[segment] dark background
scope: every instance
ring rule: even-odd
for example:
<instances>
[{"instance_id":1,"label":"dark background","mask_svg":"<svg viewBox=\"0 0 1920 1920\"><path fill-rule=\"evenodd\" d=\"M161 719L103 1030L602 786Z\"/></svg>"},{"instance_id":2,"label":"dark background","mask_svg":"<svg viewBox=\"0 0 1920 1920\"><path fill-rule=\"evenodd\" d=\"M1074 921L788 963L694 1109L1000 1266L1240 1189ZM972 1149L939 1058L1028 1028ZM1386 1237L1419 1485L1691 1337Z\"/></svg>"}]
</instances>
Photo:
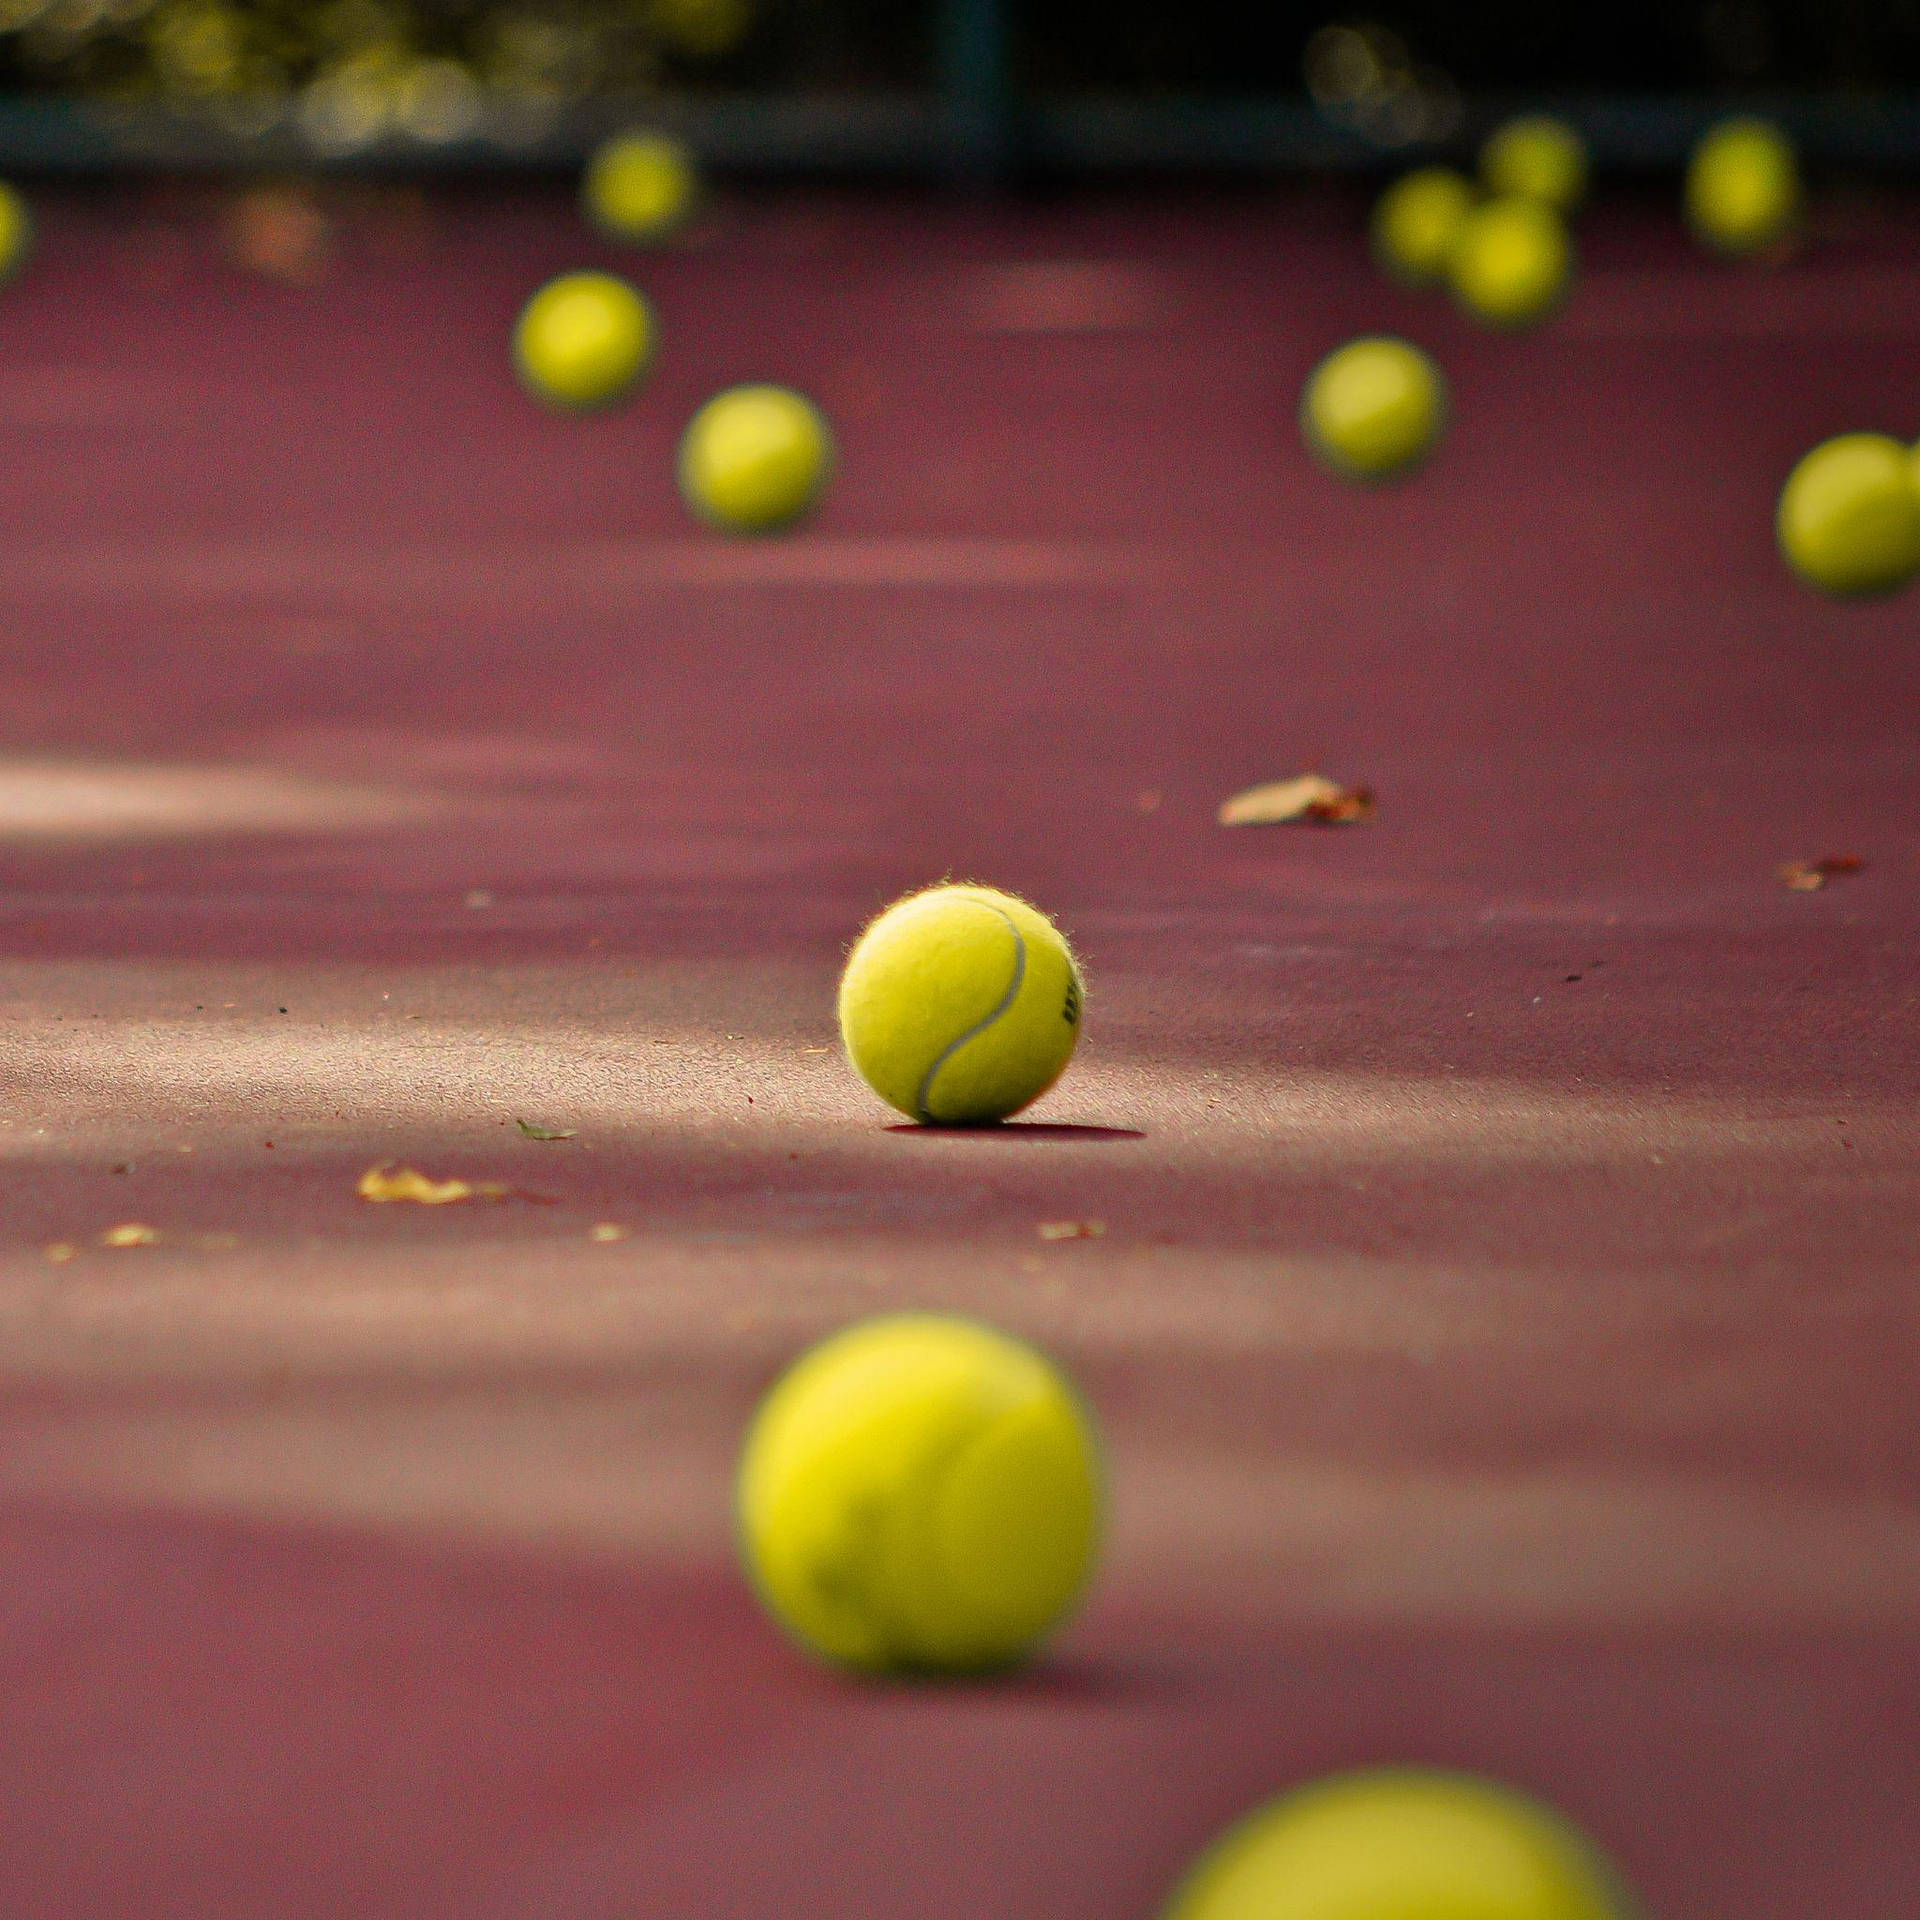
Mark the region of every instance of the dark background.
<instances>
[{"instance_id":1,"label":"dark background","mask_svg":"<svg viewBox=\"0 0 1920 1920\"><path fill-rule=\"evenodd\" d=\"M1622 0L1600 7L1503 0L1467 7L1428 0L1344 12L1274 0L1003 0L1019 85L1041 89L1110 88L1217 93L1299 91L1306 42L1327 24L1379 24L1464 89L1680 92L1719 88L1894 89L1920 84L1920 0ZM937 67L943 27L939 0L551 0L507 5L497 0L349 0L319 7L296 0L163 0L138 14L76 28L88 10L18 0L11 16L27 24L0 33L0 87L140 94L168 88L157 43L209 10L238 25L263 82L297 85L345 50L387 36L412 50L458 57L485 78L503 71L504 47L547 39L556 49L550 81L574 96L645 86L909 86L927 82ZM702 38L698 22L732 12L740 23Z\"/></svg>"}]
</instances>

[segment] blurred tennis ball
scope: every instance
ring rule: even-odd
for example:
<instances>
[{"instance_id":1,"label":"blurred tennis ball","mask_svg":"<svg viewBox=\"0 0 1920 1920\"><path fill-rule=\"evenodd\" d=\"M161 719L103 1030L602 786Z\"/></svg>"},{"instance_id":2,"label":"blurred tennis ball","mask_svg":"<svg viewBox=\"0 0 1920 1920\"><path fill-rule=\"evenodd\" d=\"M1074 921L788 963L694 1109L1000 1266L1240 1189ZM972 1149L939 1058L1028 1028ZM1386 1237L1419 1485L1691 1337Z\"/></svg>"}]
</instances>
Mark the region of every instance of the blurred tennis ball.
<instances>
[{"instance_id":1,"label":"blurred tennis ball","mask_svg":"<svg viewBox=\"0 0 1920 1920\"><path fill-rule=\"evenodd\" d=\"M1370 225L1373 257L1388 273L1408 284L1421 285L1444 278L1449 254L1475 199L1474 188L1464 176L1445 166L1429 166L1410 172L1392 184L1377 200Z\"/></svg>"},{"instance_id":2,"label":"blurred tennis ball","mask_svg":"<svg viewBox=\"0 0 1920 1920\"><path fill-rule=\"evenodd\" d=\"M752 0L652 0L650 11L654 31L670 50L697 59L716 59L733 50L743 41L754 23Z\"/></svg>"},{"instance_id":3,"label":"blurred tennis ball","mask_svg":"<svg viewBox=\"0 0 1920 1920\"><path fill-rule=\"evenodd\" d=\"M1491 325L1518 329L1540 322L1563 301L1573 275L1573 246L1562 218L1543 201L1517 196L1489 201L1472 211L1462 223L1448 261L1448 277L1456 301L1466 312Z\"/></svg>"},{"instance_id":4,"label":"blurred tennis ball","mask_svg":"<svg viewBox=\"0 0 1920 1920\"><path fill-rule=\"evenodd\" d=\"M1405 340L1378 335L1349 342L1325 358L1308 378L1299 409L1303 434L1310 448L1327 466L1349 478L1374 479L1400 472L1424 458L1443 427L1446 411L1446 383L1430 357Z\"/></svg>"},{"instance_id":5,"label":"blurred tennis ball","mask_svg":"<svg viewBox=\"0 0 1920 1920\"><path fill-rule=\"evenodd\" d=\"M1797 223L1803 201L1795 148L1781 128L1761 118L1741 117L1718 122L1697 143L1688 166L1684 189L1685 214L1695 235L1714 250L1737 256L1761 252L1787 236Z\"/></svg>"},{"instance_id":6,"label":"blurred tennis ball","mask_svg":"<svg viewBox=\"0 0 1920 1920\"><path fill-rule=\"evenodd\" d=\"M635 244L658 244L682 230L696 210L701 196L700 173L692 152L683 143L656 132L631 132L611 138L595 152L582 179L582 203L591 221L610 236Z\"/></svg>"},{"instance_id":7,"label":"blurred tennis ball","mask_svg":"<svg viewBox=\"0 0 1920 1920\"><path fill-rule=\"evenodd\" d=\"M1069 1611L1092 1571L1101 1529L1102 1489L1097 1438L1089 1415L1064 1376L1033 1348L982 1325L956 1318L914 1315L877 1319L846 1329L805 1354L765 1397L748 1434L738 1474L738 1520L744 1560L764 1604L802 1644L829 1661L871 1671L971 1671L1004 1667L1025 1655Z\"/></svg>"},{"instance_id":8,"label":"blurred tennis ball","mask_svg":"<svg viewBox=\"0 0 1920 1920\"><path fill-rule=\"evenodd\" d=\"M1517 196L1536 200L1562 214L1569 212L1583 199L1588 179L1588 155L1579 133L1564 120L1548 115L1526 115L1507 121L1486 140L1480 154L1480 173L1489 192L1496 196Z\"/></svg>"},{"instance_id":9,"label":"blurred tennis ball","mask_svg":"<svg viewBox=\"0 0 1920 1920\"><path fill-rule=\"evenodd\" d=\"M1630 1897L1599 1852L1559 1814L1514 1792L1471 1777L1421 1769L1390 1769L1335 1776L1274 1801L1236 1825L1204 1856L1168 1906L1163 1920L1625 1920L1634 1911Z\"/></svg>"},{"instance_id":10,"label":"blurred tennis ball","mask_svg":"<svg viewBox=\"0 0 1920 1920\"><path fill-rule=\"evenodd\" d=\"M831 475L835 448L827 423L813 403L790 389L769 385L746 385L725 391L707 402L694 417L681 440L678 467L682 495L697 514L719 528L737 532L771 531L795 522L811 508Z\"/></svg>"},{"instance_id":11,"label":"blurred tennis ball","mask_svg":"<svg viewBox=\"0 0 1920 1920\"><path fill-rule=\"evenodd\" d=\"M514 334L514 355L523 383L540 398L566 409L585 410L609 404L630 390L651 362L656 333L648 305L636 289L617 277L599 272L574 272L555 279L535 293L522 312Z\"/></svg>"},{"instance_id":12,"label":"blurred tennis ball","mask_svg":"<svg viewBox=\"0 0 1920 1920\"><path fill-rule=\"evenodd\" d=\"M9 184L0 181L0 282L10 279L22 270L32 250L34 238L34 222L24 197Z\"/></svg>"},{"instance_id":13,"label":"blurred tennis ball","mask_svg":"<svg viewBox=\"0 0 1920 1920\"><path fill-rule=\"evenodd\" d=\"M1827 440L1805 455L1788 478L1777 506L1777 531L1782 554L1801 579L1830 595L1850 597L1890 592L1920 572L1920 489L1916 489L1912 452L1900 442L1878 433L1853 433Z\"/></svg>"}]
</instances>

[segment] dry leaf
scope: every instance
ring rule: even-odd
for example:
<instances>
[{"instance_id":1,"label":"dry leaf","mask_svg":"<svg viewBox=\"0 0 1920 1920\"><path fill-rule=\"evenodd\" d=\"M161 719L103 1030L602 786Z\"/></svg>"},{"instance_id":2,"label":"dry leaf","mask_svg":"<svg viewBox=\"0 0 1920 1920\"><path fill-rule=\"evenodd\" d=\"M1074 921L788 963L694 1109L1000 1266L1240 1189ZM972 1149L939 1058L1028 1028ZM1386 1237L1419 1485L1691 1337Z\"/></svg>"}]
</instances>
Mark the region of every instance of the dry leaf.
<instances>
[{"instance_id":1,"label":"dry leaf","mask_svg":"<svg viewBox=\"0 0 1920 1920\"><path fill-rule=\"evenodd\" d=\"M44 1256L51 1264L62 1264L68 1262L77 1257L79 1249L74 1244L62 1242L48 1245L44 1250Z\"/></svg>"},{"instance_id":2,"label":"dry leaf","mask_svg":"<svg viewBox=\"0 0 1920 1920\"><path fill-rule=\"evenodd\" d=\"M521 1119L516 1119L515 1124L523 1136L536 1141L551 1142L563 1141L576 1137L577 1130L550 1128Z\"/></svg>"},{"instance_id":3,"label":"dry leaf","mask_svg":"<svg viewBox=\"0 0 1920 1920\"><path fill-rule=\"evenodd\" d=\"M1822 889L1831 878L1858 872L1865 866L1864 859L1854 855L1831 855L1815 861L1794 861L1783 864L1776 871L1777 877L1789 890L1807 892Z\"/></svg>"},{"instance_id":4,"label":"dry leaf","mask_svg":"<svg viewBox=\"0 0 1920 1920\"><path fill-rule=\"evenodd\" d=\"M331 262L333 227L313 196L295 186L254 188L238 197L228 209L226 224L229 252L237 265L260 276L296 286L313 285L325 277Z\"/></svg>"},{"instance_id":5,"label":"dry leaf","mask_svg":"<svg viewBox=\"0 0 1920 1920\"><path fill-rule=\"evenodd\" d=\"M1218 811L1219 824L1228 827L1306 822L1325 824L1349 824L1370 819L1376 807L1372 790L1364 786L1347 788L1317 773L1306 773L1287 780L1264 784L1231 797Z\"/></svg>"},{"instance_id":6,"label":"dry leaf","mask_svg":"<svg viewBox=\"0 0 1920 1920\"><path fill-rule=\"evenodd\" d=\"M436 1182L415 1169L383 1163L367 1170L356 1184L359 1197L371 1203L412 1202L433 1207L470 1199L505 1199L513 1190L498 1182L471 1182L457 1178Z\"/></svg>"},{"instance_id":7,"label":"dry leaf","mask_svg":"<svg viewBox=\"0 0 1920 1920\"><path fill-rule=\"evenodd\" d=\"M151 1245L157 1242L160 1236L156 1229L143 1223L129 1222L108 1229L99 1236L101 1245L117 1248L127 1248Z\"/></svg>"},{"instance_id":8,"label":"dry leaf","mask_svg":"<svg viewBox=\"0 0 1920 1920\"><path fill-rule=\"evenodd\" d=\"M618 1223L602 1222L589 1227L588 1238L592 1241L600 1243L611 1243L631 1238L631 1229Z\"/></svg>"},{"instance_id":9,"label":"dry leaf","mask_svg":"<svg viewBox=\"0 0 1920 1920\"><path fill-rule=\"evenodd\" d=\"M1039 1222L1036 1230L1039 1238L1045 1241L1057 1241L1080 1238L1093 1238L1103 1236L1106 1230L1105 1222L1097 1220L1062 1220Z\"/></svg>"}]
</instances>

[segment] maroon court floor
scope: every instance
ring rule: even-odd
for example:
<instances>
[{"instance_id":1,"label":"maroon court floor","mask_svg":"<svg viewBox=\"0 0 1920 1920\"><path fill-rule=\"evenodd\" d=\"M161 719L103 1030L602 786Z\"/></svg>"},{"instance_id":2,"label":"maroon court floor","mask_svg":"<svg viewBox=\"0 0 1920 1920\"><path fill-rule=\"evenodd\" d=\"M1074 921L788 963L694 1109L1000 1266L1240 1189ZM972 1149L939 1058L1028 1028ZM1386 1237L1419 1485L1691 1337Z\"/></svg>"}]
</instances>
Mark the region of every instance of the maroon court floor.
<instances>
[{"instance_id":1,"label":"maroon court floor","mask_svg":"<svg viewBox=\"0 0 1920 1920\"><path fill-rule=\"evenodd\" d=\"M689 248L631 264L662 316L659 370L633 406L590 421L548 417L514 390L503 345L517 303L549 272L612 259L557 195L350 195L311 285L240 272L204 194L44 195L42 253L0 308L0 1909L20 1920L760 1920L1148 1920L1192 1850L1250 1801L1326 1768L1414 1758L1489 1770L1556 1798L1673 1920L1884 1920L1920 1885L1920 1274L1920 601L1825 606L1782 574L1769 513L1796 454L1834 430L1920 431L1920 209L1832 202L1807 253L1771 275L1704 262L1654 203L1601 206L1571 307L1536 337L1492 338L1369 272L1356 203L1336 195L968 204L794 194L725 202ZM1110 1436L1114 1531L1098 1591L1036 1671L1002 1686L849 1685L809 1667L756 1615L729 1558L728 1464L754 1396L804 1341L856 1315L915 1304L974 1311L1044 1342L1083 1378ZM1093 989L1082 1057L1027 1125L967 1138L896 1129L835 1053L831 992L844 943L893 894L950 873L995 880L1054 911L1083 948ZM744 546L691 526L672 492L675 435L707 392L745 377L800 383L833 414L844 470L815 524ZM1291 425L1301 376L1342 337L1387 327L1430 345L1453 382L1454 430L1417 480L1357 493L1314 470ZM1312 765L1378 790L1370 826L1230 832L1213 823L1226 794ZM495 1203L369 1207L354 1182L380 1160L512 1187ZM1780 863L1843 854L1866 866L1812 893L1779 884Z\"/></svg>"}]
</instances>

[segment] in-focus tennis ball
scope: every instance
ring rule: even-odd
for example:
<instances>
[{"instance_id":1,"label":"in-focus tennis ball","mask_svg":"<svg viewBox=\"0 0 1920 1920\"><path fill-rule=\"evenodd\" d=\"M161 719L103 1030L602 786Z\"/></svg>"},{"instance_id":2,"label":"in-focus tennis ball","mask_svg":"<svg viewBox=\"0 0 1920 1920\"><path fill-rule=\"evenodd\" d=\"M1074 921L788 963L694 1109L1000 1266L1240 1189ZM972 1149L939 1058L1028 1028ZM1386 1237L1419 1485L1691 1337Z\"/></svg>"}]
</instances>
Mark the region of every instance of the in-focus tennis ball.
<instances>
[{"instance_id":1,"label":"in-focus tennis ball","mask_svg":"<svg viewBox=\"0 0 1920 1920\"><path fill-rule=\"evenodd\" d=\"M540 398L569 409L583 410L607 404L629 391L652 360L655 330L648 304L632 285L602 272L574 272L555 279L536 292L521 313L514 335L515 362L524 384Z\"/></svg>"},{"instance_id":2,"label":"in-focus tennis ball","mask_svg":"<svg viewBox=\"0 0 1920 1920\"><path fill-rule=\"evenodd\" d=\"M33 220L25 199L10 185L0 182L0 282L10 279L22 269L32 249L34 234Z\"/></svg>"},{"instance_id":3,"label":"in-focus tennis ball","mask_svg":"<svg viewBox=\"0 0 1920 1920\"><path fill-rule=\"evenodd\" d=\"M1564 121L1549 115L1527 115L1507 121L1488 138L1480 151L1481 176L1489 192L1497 196L1517 196L1536 200L1562 213L1570 212L1582 199L1588 180L1588 160L1585 145L1577 131Z\"/></svg>"},{"instance_id":4,"label":"in-focus tennis ball","mask_svg":"<svg viewBox=\"0 0 1920 1920\"><path fill-rule=\"evenodd\" d=\"M1045 916L1015 896L977 885L943 885L899 900L870 923L852 948L837 997L840 1029L849 1060L874 1091L900 1111L926 1124L973 1125L998 1121L1037 1100L1062 1074L1078 1038L1086 988L1066 940Z\"/></svg>"},{"instance_id":5,"label":"in-focus tennis ball","mask_svg":"<svg viewBox=\"0 0 1920 1920\"><path fill-rule=\"evenodd\" d=\"M1455 299L1464 310L1488 324L1518 329L1544 319L1560 304L1570 283L1574 251L1563 220L1546 203L1521 196L1492 200L1473 210L1462 223L1449 260L1449 280Z\"/></svg>"},{"instance_id":6,"label":"in-focus tennis ball","mask_svg":"<svg viewBox=\"0 0 1920 1920\"><path fill-rule=\"evenodd\" d=\"M1393 183L1377 200L1371 222L1372 249L1377 262L1391 275L1410 285L1428 284L1442 279L1460 226L1474 204L1474 189L1464 176L1445 166L1430 166L1414 170Z\"/></svg>"},{"instance_id":7,"label":"in-focus tennis ball","mask_svg":"<svg viewBox=\"0 0 1920 1920\"><path fill-rule=\"evenodd\" d=\"M1889 436L1857 432L1831 439L1808 452L1789 475L1778 504L1777 529L1782 554L1804 581L1832 595L1849 596L1886 592L1903 584L1920 570L1920 490L1916 490L1911 451Z\"/></svg>"},{"instance_id":8,"label":"in-focus tennis ball","mask_svg":"<svg viewBox=\"0 0 1920 1920\"><path fill-rule=\"evenodd\" d=\"M681 492L691 508L710 523L730 531L753 532L775 529L793 523L810 509L829 479L834 462L834 443L825 419L811 402L793 390L771 385L746 385L727 390L707 402L694 417L681 440L678 463Z\"/></svg>"},{"instance_id":9,"label":"in-focus tennis ball","mask_svg":"<svg viewBox=\"0 0 1920 1920\"><path fill-rule=\"evenodd\" d=\"M826 1659L865 1670L973 1671L1007 1666L1028 1652L1068 1611L1090 1575L1101 1530L1102 1491L1097 1441L1090 1417L1063 1376L1035 1350L982 1325L941 1316L901 1316L866 1322L832 1337L803 1357L770 1391L751 1426L738 1472L738 1515L743 1555L769 1611L802 1643Z\"/></svg>"},{"instance_id":10,"label":"in-focus tennis ball","mask_svg":"<svg viewBox=\"0 0 1920 1920\"><path fill-rule=\"evenodd\" d=\"M640 245L656 244L670 238L686 224L699 204L699 170L692 154L681 142L657 133L630 132L607 141L594 154L582 179L582 203L590 219L603 231L616 238Z\"/></svg>"},{"instance_id":11,"label":"in-focus tennis ball","mask_svg":"<svg viewBox=\"0 0 1920 1920\"><path fill-rule=\"evenodd\" d=\"M1684 204L1691 229L1706 245L1733 256L1764 250L1790 233L1798 219L1803 194L1793 145L1781 129L1764 119L1741 117L1719 122L1702 137L1691 157L1685 181Z\"/></svg>"},{"instance_id":12,"label":"in-focus tennis ball","mask_svg":"<svg viewBox=\"0 0 1920 1920\"><path fill-rule=\"evenodd\" d=\"M1364 337L1339 348L1319 364L1307 381L1300 405L1301 427L1308 446L1325 464L1351 478L1374 479L1402 471L1426 456L1445 422L1446 394L1444 379L1430 357L1410 343L1394 337Z\"/></svg>"},{"instance_id":13,"label":"in-focus tennis ball","mask_svg":"<svg viewBox=\"0 0 1920 1920\"><path fill-rule=\"evenodd\" d=\"M1470 1777L1410 1768L1333 1777L1280 1799L1243 1820L1206 1854L1167 1908L1164 1920L1626 1920L1631 1900L1599 1853L1562 1817L1515 1793Z\"/></svg>"}]
</instances>

